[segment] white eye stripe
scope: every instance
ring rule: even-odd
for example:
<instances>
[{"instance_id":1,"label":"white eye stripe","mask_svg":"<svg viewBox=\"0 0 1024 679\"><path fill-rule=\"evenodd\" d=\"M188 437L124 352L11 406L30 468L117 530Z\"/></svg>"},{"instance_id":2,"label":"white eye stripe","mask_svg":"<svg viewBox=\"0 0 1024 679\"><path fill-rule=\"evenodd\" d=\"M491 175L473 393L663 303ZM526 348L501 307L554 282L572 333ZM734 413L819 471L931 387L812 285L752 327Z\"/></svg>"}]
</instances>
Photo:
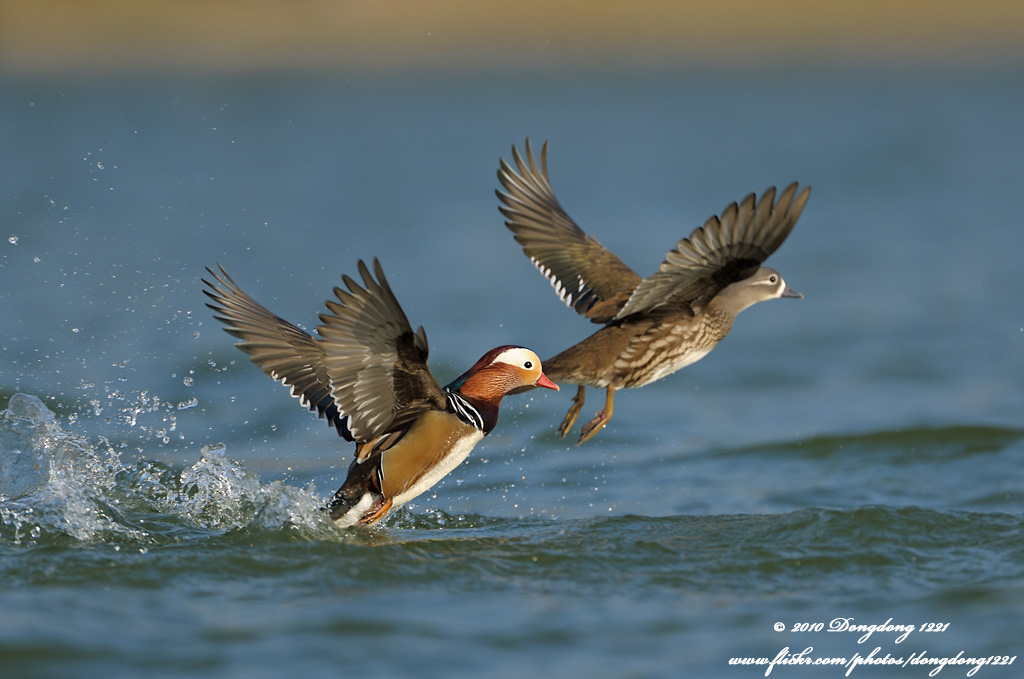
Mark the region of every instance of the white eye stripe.
<instances>
[{"instance_id":1,"label":"white eye stripe","mask_svg":"<svg viewBox=\"0 0 1024 679\"><path fill-rule=\"evenodd\" d=\"M506 350L501 353L495 358L493 362L499 362L522 367L529 369L536 366L540 363L539 359L535 353L528 349L520 347L515 347Z\"/></svg>"}]
</instances>

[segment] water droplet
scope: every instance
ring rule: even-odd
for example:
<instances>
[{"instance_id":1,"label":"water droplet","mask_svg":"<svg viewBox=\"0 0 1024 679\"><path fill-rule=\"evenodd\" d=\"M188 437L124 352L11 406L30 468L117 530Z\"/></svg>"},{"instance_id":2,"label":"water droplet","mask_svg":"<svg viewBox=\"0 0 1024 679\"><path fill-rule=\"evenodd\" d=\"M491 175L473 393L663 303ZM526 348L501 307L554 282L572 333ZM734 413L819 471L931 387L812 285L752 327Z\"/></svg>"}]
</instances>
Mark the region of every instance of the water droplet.
<instances>
[{"instance_id":1,"label":"water droplet","mask_svg":"<svg viewBox=\"0 0 1024 679\"><path fill-rule=\"evenodd\" d=\"M17 236L11 236L8 238L8 242L13 245L17 245L19 237Z\"/></svg>"},{"instance_id":2,"label":"water droplet","mask_svg":"<svg viewBox=\"0 0 1024 679\"><path fill-rule=\"evenodd\" d=\"M193 386L194 382L193 378L189 376L186 376L183 380L183 384L186 386Z\"/></svg>"},{"instance_id":3,"label":"water droplet","mask_svg":"<svg viewBox=\"0 0 1024 679\"><path fill-rule=\"evenodd\" d=\"M33 262L36 263L40 263L41 261L41 259L37 256L36 255L33 259Z\"/></svg>"},{"instance_id":4,"label":"water droplet","mask_svg":"<svg viewBox=\"0 0 1024 679\"><path fill-rule=\"evenodd\" d=\"M183 410L188 409L194 407L198 405L198 400L196 397L192 397L187 400L178 403L177 408L179 410Z\"/></svg>"}]
</instances>

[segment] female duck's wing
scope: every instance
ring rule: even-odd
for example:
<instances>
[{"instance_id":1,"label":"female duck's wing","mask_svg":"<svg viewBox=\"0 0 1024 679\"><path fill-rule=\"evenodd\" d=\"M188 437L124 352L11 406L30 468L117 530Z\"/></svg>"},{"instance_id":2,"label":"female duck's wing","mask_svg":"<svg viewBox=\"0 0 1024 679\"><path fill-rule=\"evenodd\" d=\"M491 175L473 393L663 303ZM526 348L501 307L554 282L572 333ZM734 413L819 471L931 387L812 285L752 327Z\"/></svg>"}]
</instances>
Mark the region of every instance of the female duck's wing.
<instances>
[{"instance_id":1,"label":"female duck's wing","mask_svg":"<svg viewBox=\"0 0 1024 679\"><path fill-rule=\"evenodd\" d=\"M713 216L670 251L656 273L639 283L629 299L616 315L616 320L635 313L646 312L664 305L694 309L701 308L725 286L753 275L761 265L784 241L795 225L810 195L810 187L806 187L797 195L797 183L791 183L775 201L776 187L768 188L755 203L755 194L749 194L740 204L732 203L718 216Z\"/></svg>"},{"instance_id":2,"label":"female duck's wing","mask_svg":"<svg viewBox=\"0 0 1024 679\"><path fill-rule=\"evenodd\" d=\"M208 289L203 291L213 302L206 305L215 312L215 318L224 323L226 332L242 340L235 345L250 355L251 360L273 379L290 387L292 395L298 398L303 406L316 411L346 439L353 440L345 421L344 413L340 412L331 393L331 382L323 363L324 355L323 348L316 338L271 312L247 295L231 278L219 264L219 273L207 268L214 282L202 279Z\"/></svg>"},{"instance_id":3,"label":"female duck's wing","mask_svg":"<svg viewBox=\"0 0 1024 679\"><path fill-rule=\"evenodd\" d=\"M503 205L498 207L506 219L506 226L514 233L524 252L551 283L561 299L578 312L597 323L605 323L615 317L642 279L618 258L580 228L563 209L553 192L547 173L547 141L542 145L540 168L537 164L528 138L525 145L526 161L513 145L512 151L515 169L501 158L498 179L507 192L496 192Z\"/></svg>"},{"instance_id":4,"label":"female duck's wing","mask_svg":"<svg viewBox=\"0 0 1024 679\"><path fill-rule=\"evenodd\" d=\"M427 367L428 343L423 327L414 332L387 282L379 261L374 259L375 281L364 261L358 264L363 286L347 276L342 277L348 289L334 288L336 299L326 302L329 312L320 315L321 325L317 327L324 353L323 365L330 380L332 397L339 409L347 415L347 425L356 441L366 442L406 424L428 410L443 410L446 406L446 398L439 384Z\"/></svg>"}]
</instances>

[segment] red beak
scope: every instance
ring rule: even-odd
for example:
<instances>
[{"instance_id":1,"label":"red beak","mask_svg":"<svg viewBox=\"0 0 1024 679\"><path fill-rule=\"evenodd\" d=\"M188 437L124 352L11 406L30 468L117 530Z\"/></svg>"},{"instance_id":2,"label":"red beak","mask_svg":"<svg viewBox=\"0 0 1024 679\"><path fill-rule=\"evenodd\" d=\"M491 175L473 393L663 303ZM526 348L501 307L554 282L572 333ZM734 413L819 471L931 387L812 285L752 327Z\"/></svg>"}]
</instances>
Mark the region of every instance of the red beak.
<instances>
[{"instance_id":1,"label":"red beak","mask_svg":"<svg viewBox=\"0 0 1024 679\"><path fill-rule=\"evenodd\" d=\"M535 383L535 386L540 387L552 389L559 392L559 386L553 382L542 373Z\"/></svg>"}]
</instances>

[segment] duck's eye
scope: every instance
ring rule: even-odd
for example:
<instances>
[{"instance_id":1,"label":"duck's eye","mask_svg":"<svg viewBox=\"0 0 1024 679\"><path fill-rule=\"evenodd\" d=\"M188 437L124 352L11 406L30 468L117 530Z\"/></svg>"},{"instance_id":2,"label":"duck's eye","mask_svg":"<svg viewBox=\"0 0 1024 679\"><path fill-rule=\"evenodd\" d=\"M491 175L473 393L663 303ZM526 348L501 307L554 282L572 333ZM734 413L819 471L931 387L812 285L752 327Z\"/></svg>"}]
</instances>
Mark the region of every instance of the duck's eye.
<instances>
[{"instance_id":1,"label":"duck's eye","mask_svg":"<svg viewBox=\"0 0 1024 679\"><path fill-rule=\"evenodd\" d=\"M769 279L769 282L773 284L777 282L778 279L776 275L772 275Z\"/></svg>"},{"instance_id":2,"label":"duck's eye","mask_svg":"<svg viewBox=\"0 0 1024 679\"><path fill-rule=\"evenodd\" d=\"M532 361L526 361L524 364L524 368L527 369L532 369L533 365Z\"/></svg>"}]
</instances>

